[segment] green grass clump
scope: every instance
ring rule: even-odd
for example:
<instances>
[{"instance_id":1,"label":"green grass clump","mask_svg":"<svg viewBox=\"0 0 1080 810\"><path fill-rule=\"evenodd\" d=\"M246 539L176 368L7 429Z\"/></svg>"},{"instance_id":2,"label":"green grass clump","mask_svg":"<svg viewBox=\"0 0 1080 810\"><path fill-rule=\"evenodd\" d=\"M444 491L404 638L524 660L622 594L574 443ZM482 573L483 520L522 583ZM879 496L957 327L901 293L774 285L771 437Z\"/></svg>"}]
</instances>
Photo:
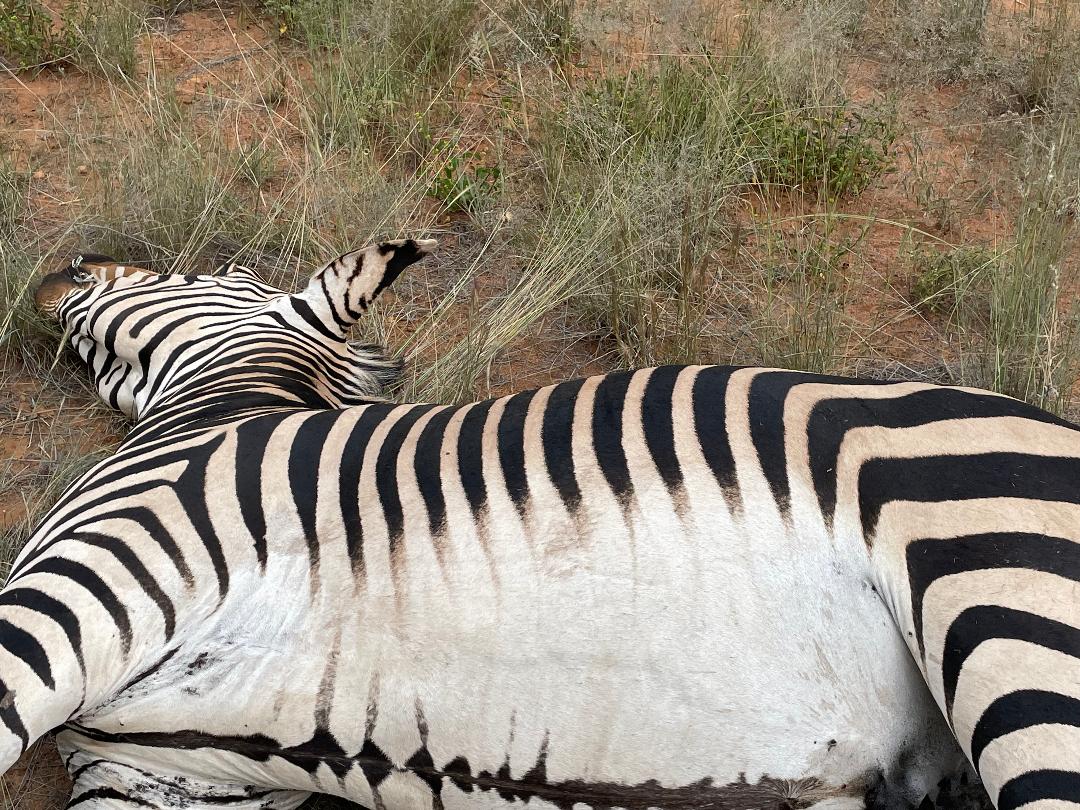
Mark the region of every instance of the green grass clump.
<instances>
[{"instance_id":1,"label":"green grass clump","mask_svg":"<svg viewBox=\"0 0 1080 810\"><path fill-rule=\"evenodd\" d=\"M587 83L549 113L541 144L547 198L552 209L578 208L590 212L593 223L579 235L579 250L603 259L597 285L574 302L585 326L593 324L610 338L624 363L634 365L685 360L700 356L718 308L708 304L723 268L718 259L731 244L736 214L752 198L807 191L828 200L859 193L891 164L890 149L896 132L890 118L858 112L842 100L826 108L792 106L754 63L701 54L690 57L666 57L618 77Z\"/></svg>"},{"instance_id":2,"label":"green grass clump","mask_svg":"<svg viewBox=\"0 0 1080 810\"><path fill-rule=\"evenodd\" d=\"M0 158L0 237L10 238L15 232L21 220L26 204L26 197L27 189L25 175L20 174L15 168L11 161L5 158Z\"/></svg>"},{"instance_id":3,"label":"green grass clump","mask_svg":"<svg viewBox=\"0 0 1080 810\"><path fill-rule=\"evenodd\" d=\"M454 75L461 69L464 50L476 20L476 0L409 0L403 3L377 0L371 4L336 5L323 2L319 7L327 16L304 23L318 29L303 35L311 46L312 79L308 82L304 116L307 130L325 150L368 148L385 141L393 145L405 136L394 128L399 123L406 132L415 120L415 113L429 108L432 99L444 95Z\"/></svg>"},{"instance_id":4,"label":"green grass clump","mask_svg":"<svg viewBox=\"0 0 1080 810\"><path fill-rule=\"evenodd\" d=\"M432 145L429 161L434 174L429 193L441 202L448 211L461 211L479 212L501 187L502 170L500 166L485 162L480 154L472 150L464 149L453 139L441 138Z\"/></svg>"},{"instance_id":5,"label":"green grass clump","mask_svg":"<svg viewBox=\"0 0 1080 810\"><path fill-rule=\"evenodd\" d=\"M136 40L144 28L145 5L139 0L80 0L69 5L64 12L64 35L71 62L86 71L111 80L120 80L134 77L137 65Z\"/></svg>"},{"instance_id":6,"label":"green grass clump","mask_svg":"<svg viewBox=\"0 0 1080 810\"><path fill-rule=\"evenodd\" d=\"M135 40L143 27L145 7L141 0L76 0L58 7L58 25L47 10L35 0L0 0L0 54L22 69L55 64L73 65L110 80L133 76L137 63Z\"/></svg>"},{"instance_id":7,"label":"green grass clump","mask_svg":"<svg viewBox=\"0 0 1080 810\"><path fill-rule=\"evenodd\" d=\"M879 176L893 166L892 149L899 130L891 116L854 110L845 100L829 107L785 109L780 100L775 97L755 105L751 103L746 119L746 136L754 162L756 181L784 188L818 192L829 201L859 195Z\"/></svg>"},{"instance_id":8,"label":"green grass clump","mask_svg":"<svg viewBox=\"0 0 1080 810\"><path fill-rule=\"evenodd\" d=\"M609 340L624 365L645 365L683 358L704 330L703 296L713 270L712 250L724 240L725 210L744 179L747 161L737 137L736 90L714 60L705 58L667 58L617 79L598 80L573 91L565 101L556 99L547 114L540 145L545 194L552 222L577 222L578 232L567 234L576 252L596 267L573 302L582 326Z\"/></svg>"},{"instance_id":9,"label":"green grass clump","mask_svg":"<svg viewBox=\"0 0 1080 810\"><path fill-rule=\"evenodd\" d=\"M120 124L95 131L92 137L70 139L70 164L87 164L93 171L72 179L81 187L84 204L73 224L80 249L104 253L119 259L148 262L157 270L191 271L231 259L287 267L318 247L311 241L312 203L324 182L333 191L336 174L324 164L286 163L281 141L272 129L261 139L238 142L219 130L205 127L198 107L179 103L170 85L161 86L153 72L137 93L114 92L112 114ZM264 195L261 186L279 171L292 173L291 185L282 195Z\"/></svg>"},{"instance_id":10,"label":"green grass clump","mask_svg":"<svg viewBox=\"0 0 1080 810\"><path fill-rule=\"evenodd\" d=\"M0 55L23 69L42 65L57 58L61 48L53 31L51 16L36 0L0 0Z\"/></svg>"},{"instance_id":11,"label":"green grass clump","mask_svg":"<svg viewBox=\"0 0 1080 810\"><path fill-rule=\"evenodd\" d=\"M1074 219L1065 207L1074 189L1068 184L1080 159L1080 141L1073 123L1065 122L1044 141L1033 132L1021 182L1021 200L1015 235L1000 251L999 260L989 263L978 284L972 284L958 303L957 325L966 344L961 371L969 383L1004 393L1059 413L1069 405L1074 385L1080 377L1080 314L1066 297L1074 280L1066 262Z\"/></svg>"},{"instance_id":12,"label":"green grass clump","mask_svg":"<svg viewBox=\"0 0 1080 810\"><path fill-rule=\"evenodd\" d=\"M916 274L911 290L911 299L914 306L923 312L937 314L950 314L954 312L959 298L968 294L968 289L977 284L1000 259L997 253L984 247L961 246L945 251L921 250L912 255Z\"/></svg>"},{"instance_id":13,"label":"green grass clump","mask_svg":"<svg viewBox=\"0 0 1080 810\"><path fill-rule=\"evenodd\" d=\"M841 235L828 217L821 221L813 221L792 232L765 224L766 248L756 267L759 287L754 296L756 316L752 324L757 361L764 365L822 373L838 373L844 371L845 349L850 327L845 317L850 282L847 270L867 232L865 228L854 236Z\"/></svg>"}]
</instances>

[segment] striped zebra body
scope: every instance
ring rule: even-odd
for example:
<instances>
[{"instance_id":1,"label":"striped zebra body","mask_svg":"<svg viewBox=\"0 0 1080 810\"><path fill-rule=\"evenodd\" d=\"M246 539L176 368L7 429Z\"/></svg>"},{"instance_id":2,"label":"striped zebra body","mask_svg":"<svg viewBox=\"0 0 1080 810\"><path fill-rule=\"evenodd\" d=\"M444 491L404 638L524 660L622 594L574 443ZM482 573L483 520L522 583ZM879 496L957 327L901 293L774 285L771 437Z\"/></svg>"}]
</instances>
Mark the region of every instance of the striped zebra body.
<instances>
[{"instance_id":1,"label":"striped zebra body","mask_svg":"<svg viewBox=\"0 0 1080 810\"><path fill-rule=\"evenodd\" d=\"M906 383L878 384L763 369L667 367L588 378L463 407L372 402L355 364L383 374L387 367L343 343L336 361L297 325L335 320L311 298L269 293L253 279L231 273L224 280L122 277L69 291L56 307L103 392L140 418L129 439L61 498L21 555L0 598L0 669L5 768L31 740L54 727L75 780L74 806L294 807L311 791L336 793L373 808L620 807L898 807L916 803L971 758L998 808L1080 801L1076 705L1080 683L1074 466L1080 463L1080 437L1072 426L1014 400L983 392ZM307 290L334 290L334 278L369 279L336 313L362 310L383 283L404 243L327 266ZM154 337L136 330L139 317L168 353L212 358L203 367L137 356ZM186 293L200 314L146 316L148 305L167 314Z\"/></svg>"}]
</instances>

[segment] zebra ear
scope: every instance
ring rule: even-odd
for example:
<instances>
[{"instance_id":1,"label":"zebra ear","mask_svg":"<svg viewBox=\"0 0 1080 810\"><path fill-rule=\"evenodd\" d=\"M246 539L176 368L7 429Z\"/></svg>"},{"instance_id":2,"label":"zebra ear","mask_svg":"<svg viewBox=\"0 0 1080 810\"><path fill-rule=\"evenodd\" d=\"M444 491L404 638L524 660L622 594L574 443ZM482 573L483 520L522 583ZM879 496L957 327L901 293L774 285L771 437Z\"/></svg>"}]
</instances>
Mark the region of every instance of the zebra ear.
<instances>
[{"instance_id":1,"label":"zebra ear","mask_svg":"<svg viewBox=\"0 0 1080 810\"><path fill-rule=\"evenodd\" d=\"M401 274L405 268L432 252L438 244L434 239L420 240L403 239L387 241L345 254L326 264L315 273L302 296L320 313L325 312L336 324L343 331L360 319L375 298Z\"/></svg>"}]
</instances>

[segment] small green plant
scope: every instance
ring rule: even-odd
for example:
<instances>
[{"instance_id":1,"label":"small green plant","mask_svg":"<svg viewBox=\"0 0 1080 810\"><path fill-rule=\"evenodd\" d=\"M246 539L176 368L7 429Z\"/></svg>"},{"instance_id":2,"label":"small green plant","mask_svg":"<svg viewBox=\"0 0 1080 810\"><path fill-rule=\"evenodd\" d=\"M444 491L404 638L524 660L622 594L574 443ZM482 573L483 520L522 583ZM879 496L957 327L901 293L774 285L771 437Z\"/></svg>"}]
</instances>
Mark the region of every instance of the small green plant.
<instances>
[{"instance_id":1,"label":"small green plant","mask_svg":"<svg viewBox=\"0 0 1080 810\"><path fill-rule=\"evenodd\" d=\"M26 195L26 185L24 179L7 158L0 158L0 237L9 238L15 233L25 207Z\"/></svg>"},{"instance_id":2,"label":"small green plant","mask_svg":"<svg viewBox=\"0 0 1080 810\"><path fill-rule=\"evenodd\" d=\"M914 306L923 312L935 314L946 314L954 312L958 298L972 294L1000 258L995 252L985 248L961 246L947 251L925 250L916 251L912 257L916 273L911 290L911 300Z\"/></svg>"},{"instance_id":3,"label":"small green plant","mask_svg":"<svg viewBox=\"0 0 1080 810\"><path fill-rule=\"evenodd\" d=\"M759 361L764 365L823 373L843 372L845 348L849 330L844 312L849 290L849 281L845 271L858 246L866 236L867 228L854 237L837 234L833 225L827 218L823 224L812 223L791 234L766 225L769 249L757 265L761 288L759 311L753 327L757 343Z\"/></svg>"},{"instance_id":4,"label":"small green plant","mask_svg":"<svg viewBox=\"0 0 1080 810\"><path fill-rule=\"evenodd\" d=\"M483 157L473 150L454 151L454 144L450 140L442 139L435 143L434 151L437 161L442 164L435 174L430 191L431 195L442 202L449 211L461 210L474 212L499 189L501 181L501 169L497 166L476 163Z\"/></svg>"},{"instance_id":5,"label":"small green plant","mask_svg":"<svg viewBox=\"0 0 1080 810\"><path fill-rule=\"evenodd\" d=\"M985 280L959 299L956 322L966 347L961 370L971 383L1019 398L1052 411L1061 412L1070 402L1073 387L1080 377L1080 313L1064 299L1074 280L1066 259L1073 218L1061 210L1064 181L1080 156L1080 141L1073 125L1065 123L1044 142L1032 132L1021 178L1021 207L1014 237L1000 251L1000 257L986 268Z\"/></svg>"},{"instance_id":6,"label":"small green plant","mask_svg":"<svg viewBox=\"0 0 1080 810\"><path fill-rule=\"evenodd\" d=\"M845 100L827 108L785 109L777 97L768 100L748 116L746 136L751 154L755 154L754 167L757 183L801 190L816 190L830 201L862 193L875 178L893 167L892 146L899 134L892 116L854 110Z\"/></svg>"},{"instance_id":7,"label":"small green plant","mask_svg":"<svg viewBox=\"0 0 1080 810\"><path fill-rule=\"evenodd\" d=\"M265 142L259 141L254 141L235 149L234 154L238 174L257 188L261 187L276 175L275 155L272 149L267 146Z\"/></svg>"},{"instance_id":8,"label":"small green plant","mask_svg":"<svg viewBox=\"0 0 1080 810\"><path fill-rule=\"evenodd\" d=\"M0 54L22 69L38 66L55 59L57 55L57 36L53 33L51 16L36 0L0 0Z\"/></svg>"},{"instance_id":9,"label":"small green plant","mask_svg":"<svg viewBox=\"0 0 1080 810\"><path fill-rule=\"evenodd\" d=\"M279 35L318 47L329 45L338 40L339 29L346 18L350 3L346 0L262 0L263 10L277 21Z\"/></svg>"},{"instance_id":10,"label":"small green plant","mask_svg":"<svg viewBox=\"0 0 1080 810\"><path fill-rule=\"evenodd\" d=\"M78 0L67 6L63 14L64 37L70 52L70 60L82 69L111 80L124 79L134 76L137 64L136 39L144 24L145 8L141 0Z\"/></svg>"},{"instance_id":11,"label":"small green plant","mask_svg":"<svg viewBox=\"0 0 1080 810\"><path fill-rule=\"evenodd\" d=\"M144 8L142 0L73 0L59 7L59 24L54 26L52 16L35 0L0 0L0 53L23 69L53 63L73 64L87 71L112 79L133 76L136 65L135 39L143 24Z\"/></svg>"}]
</instances>

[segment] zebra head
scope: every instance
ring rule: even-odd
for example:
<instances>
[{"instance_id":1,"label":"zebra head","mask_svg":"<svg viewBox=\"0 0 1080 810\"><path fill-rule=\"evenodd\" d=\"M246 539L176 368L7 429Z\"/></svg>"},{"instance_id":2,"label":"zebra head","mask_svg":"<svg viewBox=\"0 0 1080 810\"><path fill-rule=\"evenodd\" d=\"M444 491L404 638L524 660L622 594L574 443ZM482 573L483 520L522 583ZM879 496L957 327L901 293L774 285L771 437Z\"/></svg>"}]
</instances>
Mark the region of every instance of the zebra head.
<instances>
[{"instance_id":1,"label":"zebra head","mask_svg":"<svg viewBox=\"0 0 1080 810\"><path fill-rule=\"evenodd\" d=\"M230 263L206 275L161 275L99 255L84 255L43 279L35 292L35 307L62 325L68 341L83 360L102 399L135 420L173 406L194 413L201 405L221 411L242 407L288 405L335 408L378 397L400 371L400 363L386 358L378 347L360 345L348 339L349 328L361 318L376 296L410 265L435 249L435 240L390 240L342 255L319 268L302 291L291 295L264 282L254 270Z\"/></svg>"}]
</instances>

